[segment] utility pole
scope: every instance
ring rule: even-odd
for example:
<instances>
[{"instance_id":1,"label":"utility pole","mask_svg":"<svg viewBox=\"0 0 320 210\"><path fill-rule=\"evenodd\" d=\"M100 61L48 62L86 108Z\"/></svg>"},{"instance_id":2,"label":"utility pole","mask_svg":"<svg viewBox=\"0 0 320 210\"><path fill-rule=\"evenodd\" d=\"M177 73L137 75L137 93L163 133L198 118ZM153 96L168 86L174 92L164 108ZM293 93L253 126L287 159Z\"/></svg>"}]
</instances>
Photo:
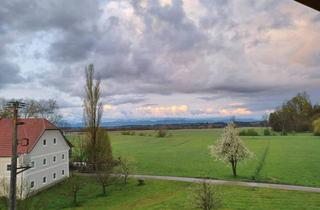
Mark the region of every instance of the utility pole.
<instances>
[{"instance_id":1,"label":"utility pole","mask_svg":"<svg viewBox=\"0 0 320 210\"><path fill-rule=\"evenodd\" d=\"M13 101L8 103L8 106L13 109L12 128L12 148L11 165L10 180L9 199L9 210L16 210L16 191L17 171L17 156L18 158L17 152L18 142L17 137L18 135L17 130L17 126L22 124L17 122L18 116L18 109L23 107L25 104L18 101Z\"/></svg>"}]
</instances>

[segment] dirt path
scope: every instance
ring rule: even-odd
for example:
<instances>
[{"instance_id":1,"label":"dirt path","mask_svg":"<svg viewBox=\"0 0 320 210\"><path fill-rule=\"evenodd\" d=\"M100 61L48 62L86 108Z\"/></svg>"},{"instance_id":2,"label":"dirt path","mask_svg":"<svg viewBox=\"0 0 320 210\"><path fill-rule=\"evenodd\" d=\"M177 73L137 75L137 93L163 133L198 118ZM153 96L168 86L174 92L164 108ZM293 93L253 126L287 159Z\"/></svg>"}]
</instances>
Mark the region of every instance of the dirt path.
<instances>
[{"instance_id":1,"label":"dirt path","mask_svg":"<svg viewBox=\"0 0 320 210\"><path fill-rule=\"evenodd\" d=\"M163 176L140 175L139 175L130 175L130 178L136 178L160 180L175 181L198 183L205 181L212 184L219 185L229 185L238 186L251 187L264 188L268 188L284 190L292 190L296 191L313 192L320 193L320 188L316 187L297 186L295 185L276 184L264 183L251 182L239 181L219 180L213 179L191 178L185 177ZM77 175L86 176L95 176L94 174L90 174L76 173Z\"/></svg>"}]
</instances>

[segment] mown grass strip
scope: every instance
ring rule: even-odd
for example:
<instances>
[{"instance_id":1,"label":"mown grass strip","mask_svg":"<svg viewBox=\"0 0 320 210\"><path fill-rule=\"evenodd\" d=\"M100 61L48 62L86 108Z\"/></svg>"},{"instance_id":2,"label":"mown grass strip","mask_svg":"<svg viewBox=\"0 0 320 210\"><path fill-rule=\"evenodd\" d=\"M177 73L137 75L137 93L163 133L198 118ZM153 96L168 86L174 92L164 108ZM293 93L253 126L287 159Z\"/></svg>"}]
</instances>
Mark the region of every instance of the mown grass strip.
<instances>
[{"instance_id":1,"label":"mown grass strip","mask_svg":"<svg viewBox=\"0 0 320 210\"><path fill-rule=\"evenodd\" d=\"M260 176L260 174L265 164L267 155L268 155L270 143L270 139L269 141L268 139L267 144L262 155L260 160L259 161L254 173L253 177L252 175L252 180L259 180Z\"/></svg>"}]
</instances>

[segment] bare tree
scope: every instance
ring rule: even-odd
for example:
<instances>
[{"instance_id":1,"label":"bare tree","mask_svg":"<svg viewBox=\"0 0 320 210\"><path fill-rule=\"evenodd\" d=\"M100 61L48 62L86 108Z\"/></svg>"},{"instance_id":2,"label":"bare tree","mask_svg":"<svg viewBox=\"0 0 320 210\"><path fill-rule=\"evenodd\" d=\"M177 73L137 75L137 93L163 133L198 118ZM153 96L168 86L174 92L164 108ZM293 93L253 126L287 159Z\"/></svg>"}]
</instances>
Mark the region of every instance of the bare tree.
<instances>
[{"instance_id":1,"label":"bare tree","mask_svg":"<svg viewBox=\"0 0 320 210\"><path fill-rule=\"evenodd\" d=\"M8 101L6 99L2 98L0 98L0 118L7 118L11 117L12 114L10 110L6 108L6 105Z\"/></svg>"},{"instance_id":2,"label":"bare tree","mask_svg":"<svg viewBox=\"0 0 320 210\"><path fill-rule=\"evenodd\" d=\"M262 117L262 121L263 121L265 127L268 128L269 120L269 115L268 114L264 114Z\"/></svg>"},{"instance_id":3,"label":"bare tree","mask_svg":"<svg viewBox=\"0 0 320 210\"><path fill-rule=\"evenodd\" d=\"M199 186L194 190L191 201L191 206L192 206L198 209L205 210L211 210L219 208L221 205L221 198L219 194L216 191L214 187L205 181L203 181L200 186Z\"/></svg>"},{"instance_id":4,"label":"bare tree","mask_svg":"<svg viewBox=\"0 0 320 210\"><path fill-rule=\"evenodd\" d=\"M216 144L209 147L211 155L219 160L223 161L227 164L231 164L232 168L233 175L237 177L237 164L241 161L247 158L252 157L253 154L246 148L241 139L239 136L239 132L236 128L234 123L229 123L226 128L225 128L221 138L220 138Z\"/></svg>"},{"instance_id":5,"label":"bare tree","mask_svg":"<svg viewBox=\"0 0 320 210\"><path fill-rule=\"evenodd\" d=\"M59 107L57 103L54 99L45 100L41 100L37 101L32 99L27 99L23 100L27 105L25 109L23 109L21 113L23 118L44 118L54 123L58 123L62 118L62 116L58 113Z\"/></svg>"},{"instance_id":6,"label":"bare tree","mask_svg":"<svg viewBox=\"0 0 320 210\"><path fill-rule=\"evenodd\" d=\"M86 96L83 103L84 109L84 118L86 127L87 141L87 145L88 159L89 163L94 171L97 169L97 165L98 159L95 149L97 149L97 134L100 127L100 124L103 112L103 107L100 101L100 79L94 80L94 67L91 63L85 70L86 76L86 83L85 88Z\"/></svg>"},{"instance_id":7,"label":"bare tree","mask_svg":"<svg viewBox=\"0 0 320 210\"><path fill-rule=\"evenodd\" d=\"M102 195L105 196L107 195L107 187L113 184L114 183L118 180L118 176L117 176L113 174L113 170L115 166L115 162L109 162L105 164L104 163L104 167L98 171L96 171L96 175L97 181L100 185L102 190Z\"/></svg>"},{"instance_id":8,"label":"bare tree","mask_svg":"<svg viewBox=\"0 0 320 210\"><path fill-rule=\"evenodd\" d=\"M117 172L121 174L123 178L124 182L124 184L127 184L129 176L133 171L134 169L134 160L130 158L123 158L119 157L118 165L117 170Z\"/></svg>"},{"instance_id":9,"label":"bare tree","mask_svg":"<svg viewBox=\"0 0 320 210\"><path fill-rule=\"evenodd\" d=\"M56 124L60 122L62 118L62 116L59 112L59 107L57 102L53 99L45 100L23 99L19 99L19 102L20 101L26 102L27 106L19 112L19 117L26 118L44 118ZM7 104L8 100L1 98L0 101L0 117L5 118L11 117L11 113L9 110L5 109L5 105Z\"/></svg>"},{"instance_id":10,"label":"bare tree","mask_svg":"<svg viewBox=\"0 0 320 210\"><path fill-rule=\"evenodd\" d=\"M78 204L78 194L80 190L84 187L85 183L84 183L81 181L79 176L72 175L72 177L70 177L68 181L70 182L70 186L71 186L69 193L70 196L71 194L71 202L73 206L77 206Z\"/></svg>"}]
</instances>

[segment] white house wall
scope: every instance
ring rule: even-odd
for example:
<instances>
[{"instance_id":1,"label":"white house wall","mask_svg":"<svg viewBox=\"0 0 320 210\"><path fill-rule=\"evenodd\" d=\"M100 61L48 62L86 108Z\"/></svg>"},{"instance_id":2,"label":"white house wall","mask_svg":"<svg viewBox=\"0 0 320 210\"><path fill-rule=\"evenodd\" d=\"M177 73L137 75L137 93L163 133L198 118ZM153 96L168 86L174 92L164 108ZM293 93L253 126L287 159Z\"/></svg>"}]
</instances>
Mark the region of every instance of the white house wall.
<instances>
[{"instance_id":1,"label":"white house wall","mask_svg":"<svg viewBox=\"0 0 320 210\"><path fill-rule=\"evenodd\" d=\"M0 160L0 177L9 176L10 176L10 171L7 171L7 164L10 164L11 162L11 158L9 157L1 157Z\"/></svg>"},{"instance_id":2,"label":"white house wall","mask_svg":"<svg viewBox=\"0 0 320 210\"><path fill-rule=\"evenodd\" d=\"M34 191L38 191L42 189L46 188L68 177L69 177L69 152L70 148L62 135L59 130L45 130L37 143L29 154L32 162L34 162L34 167L22 173L17 176L17 195L18 197L22 196L22 199L27 194ZM11 157L0 157L0 196L6 195L5 185L9 185L10 177L10 171L7 170L7 165L11 163ZM46 177L46 181L47 182L43 183L43 177ZM34 186L35 187L31 188L31 182L34 182ZM44 140L46 140L46 145L42 145ZM46 158L46 163L44 166L43 161ZM56 178L53 178L54 174L56 174ZM21 194L21 189L23 189L23 194ZM54 139L56 139L56 143L54 143ZM55 156L56 161L53 160Z\"/></svg>"},{"instance_id":3,"label":"white house wall","mask_svg":"<svg viewBox=\"0 0 320 210\"><path fill-rule=\"evenodd\" d=\"M10 171L7 171L7 165L11 163L11 158L7 157L1 157L0 160L0 192L0 196L6 196L8 192L9 183Z\"/></svg>"},{"instance_id":4,"label":"white house wall","mask_svg":"<svg viewBox=\"0 0 320 210\"><path fill-rule=\"evenodd\" d=\"M59 131L57 130L46 130L41 137L31 152L29 153L31 157L31 162L34 162L34 167L24 172L22 176L24 177L24 182L27 183L28 191L36 191L51 185L64 179L65 178L69 177L69 150L70 148ZM32 180L34 183L34 188L30 189ZM46 164L42 164L44 159L46 159ZM44 184L43 179L46 176L46 181ZM46 145L43 144L44 140L46 140ZM56 143L54 145L54 139L56 139ZM53 178L54 174L56 174L56 178ZM56 161L53 160L55 156Z\"/></svg>"},{"instance_id":5,"label":"white house wall","mask_svg":"<svg viewBox=\"0 0 320 210\"><path fill-rule=\"evenodd\" d=\"M10 177L10 171L7 170L7 165L10 165L11 163L11 158L9 157L1 157L0 160L0 196L8 196L9 191ZM18 175L17 176L17 193L19 197L21 190L21 174L20 174Z\"/></svg>"}]
</instances>

